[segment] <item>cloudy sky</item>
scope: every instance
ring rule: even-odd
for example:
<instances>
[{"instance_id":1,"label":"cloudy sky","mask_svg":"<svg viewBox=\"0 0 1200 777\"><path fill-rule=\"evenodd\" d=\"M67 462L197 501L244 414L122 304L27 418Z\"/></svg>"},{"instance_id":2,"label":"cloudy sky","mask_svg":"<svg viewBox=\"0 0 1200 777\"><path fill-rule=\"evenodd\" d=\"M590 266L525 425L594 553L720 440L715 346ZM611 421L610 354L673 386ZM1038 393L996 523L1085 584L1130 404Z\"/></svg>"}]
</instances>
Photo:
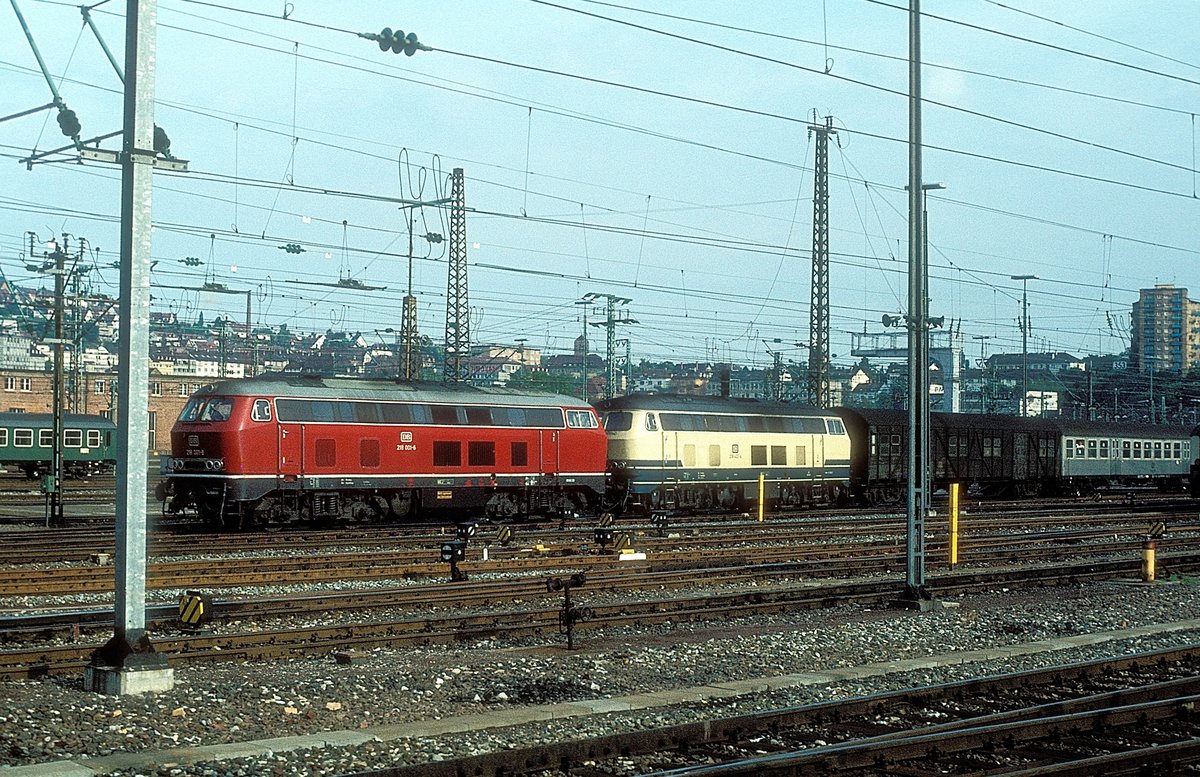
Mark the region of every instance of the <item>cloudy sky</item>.
<instances>
[{"instance_id":1,"label":"cloudy sky","mask_svg":"<svg viewBox=\"0 0 1200 777\"><path fill-rule=\"evenodd\" d=\"M701 1L457 0L432 3L164 1L159 4L156 119L190 172L155 175L154 310L244 316L244 298L191 290L209 281L252 292L255 321L302 330L398 328L407 271L408 226L393 200L446 198L451 169L465 168L473 342L514 342L564 353L581 328L579 299L588 292L626 297L634 359L719 359L760 366L771 361L764 340L798 358L808 337L812 233L812 117L832 116L837 133L830 146L831 296L836 362L852 362L850 332L880 332L879 317L905 308L908 18L905 4L891 0ZM932 315L946 316L969 356L1019 348L1019 274L1030 274L1031 349L1116 353L1128 345L1129 306L1140 288L1171 282L1200 294L1195 112L1200 112L1200 2L926 0L923 6L925 181L946 183L928 198ZM0 268L14 282L51 285L26 271L27 234L87 237L95 290L117 292L119 170L58 153L26 170L25 157L64 145L52 110L0 122ZM60 92L90 138L120 130L121 83L73 3L17 0ZM421 236L449 232L443 208L417 209L414 273L421 331L440 341L445 330L446 246ZM11 7L0 12L0 116L48 104L51 94ZM414 32L432 51L396 55L357 35L386 27ZM121 61L124 4L111 0L92 11L101 35ZM346 277L386 290L356 291L331 286Z\"/></svg>"}]
</instances>

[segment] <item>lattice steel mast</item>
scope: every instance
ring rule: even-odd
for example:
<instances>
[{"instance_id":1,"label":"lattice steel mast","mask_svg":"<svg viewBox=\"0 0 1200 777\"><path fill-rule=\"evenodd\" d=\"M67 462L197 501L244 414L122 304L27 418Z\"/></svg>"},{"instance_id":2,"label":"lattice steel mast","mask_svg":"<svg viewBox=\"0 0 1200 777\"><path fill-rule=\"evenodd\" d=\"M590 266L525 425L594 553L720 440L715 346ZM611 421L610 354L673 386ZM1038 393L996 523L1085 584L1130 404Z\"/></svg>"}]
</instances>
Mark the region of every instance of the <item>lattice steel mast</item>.
<instances>
[{"instance_id":1,"label":"lattice steel mast","mask_svg":"<svg viewBox=\"0 0 1200 777\"><path fill-rule=\"evenodd\" d=\"M464 172L463 168L455 168L452 173L452 188L450 208L449 263L448 277L443 378L445 382L467 382L470 378L468 360L470 344L467 275L465 196Z\"/></svg>"},{"instance_id":2,"label":"lattice steel mast","mask_svg":"<svg viewBox=\"0 0 1200 777\"><path fill-rule=\"evenodd\" d=\"M833 117L827 116L823 125L811 124L808 131L816 134L814 176L811 303L807 393L808 402L818 407L830 406L829 365L830 329L828 183L828 136L835 132L832 128Z\"/></svg>"}]
</instances>

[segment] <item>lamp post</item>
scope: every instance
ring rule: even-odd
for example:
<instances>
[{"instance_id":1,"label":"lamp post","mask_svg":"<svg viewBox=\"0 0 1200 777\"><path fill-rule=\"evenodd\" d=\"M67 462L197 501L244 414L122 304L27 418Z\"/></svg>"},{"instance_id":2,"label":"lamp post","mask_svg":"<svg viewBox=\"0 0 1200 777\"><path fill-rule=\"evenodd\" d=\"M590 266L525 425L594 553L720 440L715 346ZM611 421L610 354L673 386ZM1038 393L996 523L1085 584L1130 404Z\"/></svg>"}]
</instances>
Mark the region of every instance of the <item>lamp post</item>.
<instances>
[{"instance_id":1,"label":"lamp post","mask_svg":"<svg viewBox=\"0 0 1200 777\"><path fill-rule=\"evenodd\" d=\"M1027 343L1029 327L1027 292L1027 281L1032 280L1037 280L1039 276L1031 274L1027 275L1012 275L1009 279L1022 281L1022 308L1021 329L1022 351L1022 393L1020 402L1021 416L1024 417L1028 415L1028 360Z\"/></svg>"}]
</instances>

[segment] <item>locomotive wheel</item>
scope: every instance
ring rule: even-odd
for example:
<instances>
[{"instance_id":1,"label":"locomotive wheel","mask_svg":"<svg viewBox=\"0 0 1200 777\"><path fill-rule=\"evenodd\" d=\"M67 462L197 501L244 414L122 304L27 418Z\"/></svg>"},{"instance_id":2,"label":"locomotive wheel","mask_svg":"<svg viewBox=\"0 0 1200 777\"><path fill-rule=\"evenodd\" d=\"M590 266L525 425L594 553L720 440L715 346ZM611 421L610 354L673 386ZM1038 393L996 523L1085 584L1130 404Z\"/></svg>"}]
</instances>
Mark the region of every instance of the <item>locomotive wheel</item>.
<instances>
[{"instance_id":1,"label":"locomotive wheel","mask_svg":"<svg viewBox=\"0 0 1200 777\"><path fill-rule=\"evenodd\" d=\"M411 492L397 492L391 496L388 501L388 505L390 512L390 516L396 519L403 519L409 517L414 511L414 501Z\"/></svg>"}]
</instances>

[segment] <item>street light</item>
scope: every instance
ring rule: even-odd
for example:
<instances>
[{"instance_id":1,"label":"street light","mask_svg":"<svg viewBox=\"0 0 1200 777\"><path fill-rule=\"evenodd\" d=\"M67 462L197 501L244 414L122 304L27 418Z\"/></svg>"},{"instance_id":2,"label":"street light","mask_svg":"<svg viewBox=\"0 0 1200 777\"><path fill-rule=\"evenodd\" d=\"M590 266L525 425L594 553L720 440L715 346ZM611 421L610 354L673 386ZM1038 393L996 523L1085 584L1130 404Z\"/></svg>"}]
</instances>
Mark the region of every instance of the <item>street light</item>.
<instances>
[{"instance_id":1,"label":"street light","mask_svg":"<svg viewBox=\"0 0 1200 777\"><path fill-rule=\"evenodd\" d=\"M1027 292L1027 281L1039 279L1037 275L1027 274L1029 275L1012 275L1009 279L1022 281L1022 314L1021 325L1022 347L1022 393L1020 405L1022 418L1027 416L1028 386L1027 342L1029 326Z\"/></svg>"}]
</instances>

